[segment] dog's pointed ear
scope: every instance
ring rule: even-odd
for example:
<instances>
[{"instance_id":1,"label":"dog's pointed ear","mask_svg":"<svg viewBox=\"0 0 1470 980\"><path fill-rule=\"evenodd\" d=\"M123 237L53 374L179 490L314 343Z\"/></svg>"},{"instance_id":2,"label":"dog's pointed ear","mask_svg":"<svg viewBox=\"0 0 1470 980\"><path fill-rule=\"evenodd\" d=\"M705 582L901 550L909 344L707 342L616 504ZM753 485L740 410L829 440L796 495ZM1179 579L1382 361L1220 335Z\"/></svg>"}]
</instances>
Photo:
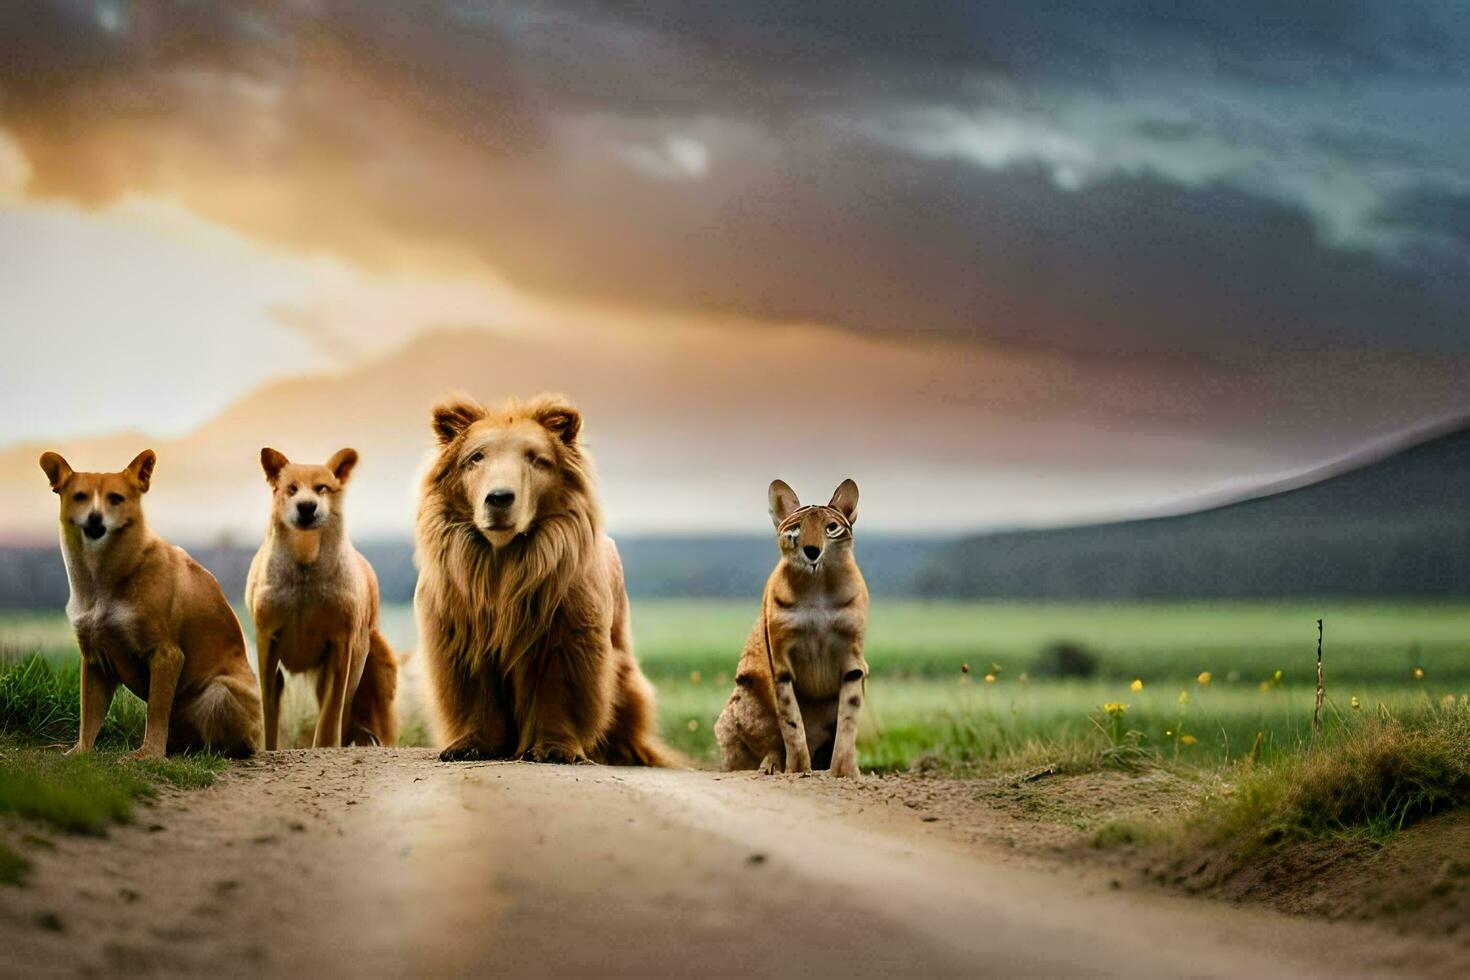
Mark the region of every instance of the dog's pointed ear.
<instances>
[{"instance_id":1,"label":"dog's pointed ear","mask_svg":"<svg viewBox=\"0 0 1470 980\"><path fill-rule=\"evenodd\" d=\"M124 472L128 474L139 489L140 493L147 493L149 489L153 472L156 462L156 453L150 449L146 449L140 453L129 463Z\"/></svg>"},{"instance_id":2,"label":"dog's pointed ear","mask_svg":"<svg viewBox=\"0 0 1470 980\"><path fill-rule=\"evenodd\" d=\"M355 449L349 448L343 448L336 453L328 460L327 467L340 483L345 484L358 461L359 457Z\"/></svg>"},{"instance_id":3,"label":"dog's pointed ear","mask_svg":"<svg viewBox=\"0 0 1470 980\"><path fill-rule=\"evenodd\" d=\"M828 506L839 511L848 520L849 524L855 524L859 494L857 484L850 478L844 480L837 488Z\"/></svg>"},{"instance_id":4,"label":"dog's pointed ear","mask_svg":"<svg viewBox=\"0 0 1470 980\"><path fill-rule=\"evenodd\" d=\"M289 462L288 458L282 453L270 447L263 447L260 452L260 462L268 483L274 486L280 472Z\"/></svg>"},{"instance_id":5,"label":"dog's pointed ear","mask_svg":"<svg viewBox=\"0 0 1470 980\"><path fill-rule=\"evenodd\" d=\"M39 465L46 474L53 492L60 494L74 470L60 454L53 452L46 452L39 458Z\"/></svg>"},{"instance_id":6,"label":"dog's pointed ear","mask_svg":"<svg viewBox=\"0 0 1470 980\"><path fill-rule=\"evenodd\" d=\"M581 414L570 401L560 396L542 396L532 404L533 416L540 424L554 434L567 446L575 445L582 423Z\"/></svg>"},{"instance_id":7,"label":"dog's pointed ear","mask_svg":"<svg viewBox=\"0 0 1470 980\"><path fill-rule=\"evenodd\" d=\"M436 405L432 415L432 425L441 445L447 445L452 442L472 424L486 416L486 410L479 403L463 395L454 395Z\"/></svg>"},{"instance_id":8,"label":"dog's pointed ear","mask_svg":"<svg viewBox=\"0 0 1470 980\"><path fill-rule=\"evenodd\" d=\"M779 528L783 521L798 509L801 505L798 497L794 490L782 480L778 479L771 483L768 492L769 512L774 526Z\"/></svg>"}]
</instances>

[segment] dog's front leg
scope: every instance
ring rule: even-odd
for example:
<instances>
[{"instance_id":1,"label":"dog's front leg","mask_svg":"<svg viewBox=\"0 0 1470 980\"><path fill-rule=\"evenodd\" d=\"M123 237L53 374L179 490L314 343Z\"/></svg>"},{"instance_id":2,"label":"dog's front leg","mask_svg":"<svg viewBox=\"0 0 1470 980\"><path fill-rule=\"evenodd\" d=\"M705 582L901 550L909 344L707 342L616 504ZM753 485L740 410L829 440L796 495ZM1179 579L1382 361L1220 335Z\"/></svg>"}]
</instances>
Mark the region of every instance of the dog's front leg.
<instances>
[{"instance_id":1,"label":"dog's front leg","mask_svg":"<svg viewBox=\"0 0 1470 980\"><path fill-rule=\"evenodd\" d=\"M836 731L830 771L836 777L857 777L859 773L857 762L856 741L859 716L864 702L866 665L859 656L850 659L844 672L839 694Z\"/></svg>"},{"instance_id":2,"label":"dog's front leg","mask_svg":"<svg viewBox=\"0 0 1470 980\"><path fill-rule=\"evenodd\" d=\"M184 664L184 653L178 646L170 642L162 642L148 656L149 680L145 732L142 746L127 757L131 759L162 758L166 755L169 724L178 681Z\"/></svg>"},{"instance_id":3,"label":"dog's front leg","mask_svg":"<svg viewBox=\"0 0 1470 980\"><path fill-rule=\"evenodd\" d=\"M790 773L811 773L811 758L806 738L805 729L794 687L794 675L789 658L783 650L773 650L772 654L775 676L776 705L786 760L785 772Z\"/></svg>"},{"instance_id":4,"label":"dog's front leg","mask_svg":"<svg viewBox=\"0 0 1470 980\"><path fill-rule=\"evenodd\" d=\"M78 742L67 754L90 751L102 726L117 686L117 681L106 676L98 664L91 663L84 652L81 662L80 687L80 724Z\"/></svg>"},{"instance_id":5,"label":"dog's front leg","mask_svg":"<svg viewBox=\"0 0 1470 980\"><path fill-rule=\"evenodd\" d=\"M345 638L332 643L323 659L321 670L323 674L318 684L319 716L312 743L315 748L340 747L342 743L344 705L348 704L346 690L350 672L351 645L349 639Z\"/></svg>"},{"instance_id":6,"label":"dog's front leg","mask_svg":"<svg viewBox=\"0 0 1470 980\"><path fill-rule=\"evenodd\" d=\"M263 714L265 750L270 751L276 750L279 738L279 713L284 684L273 635L263 629L257 623L257 654Z\"/></svg>"},{"instance_id":7,"label":"dog's front leg","mask_svg":"<svg viewBox=\"0 0 1470 980\"><path fill-rule=\"evenodd\" d=\"M351 722L352 705L359 687L368 657L369 635L366 631L360 631L353 640L350 649L350 654L346 670L347 674L338 724L338 729L340 733L339 744L352 744L354 735Z\"/></svg>"}]
</instances>

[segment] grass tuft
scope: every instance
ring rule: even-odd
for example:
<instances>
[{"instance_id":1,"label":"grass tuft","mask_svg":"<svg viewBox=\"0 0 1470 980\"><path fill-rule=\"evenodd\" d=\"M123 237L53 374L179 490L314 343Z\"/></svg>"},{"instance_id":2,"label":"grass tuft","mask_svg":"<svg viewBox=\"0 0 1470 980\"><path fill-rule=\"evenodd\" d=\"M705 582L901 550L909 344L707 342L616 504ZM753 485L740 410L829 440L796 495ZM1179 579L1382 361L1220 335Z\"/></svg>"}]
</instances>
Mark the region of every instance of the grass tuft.
<instances>
[{"instance_id":1,"label":"grass tuft","mask_svg":"<svg viewBox=\"0 0 1470 980\"><path fill-rule=\"evenodd\" d=\"M1246 856L1296 841L1350 838L1382 842L1410 824L1445 811L1470 804L1470 715L1458 707L1405 721L1391 719L1368 721L1337 743L1324 745L1310 754L1254 772L1239 783L1234 792L1218 798L1188 827L1189 835L1208 845Z\"/></svg>"},{"instance_id":2,"label":"grass tuft","mask_svg":"<svg viewBox=\"0 0 1470 980\"><path fill-rule=\"evenodd\" d=\"M80 666L76 661L54 666L43 654L34 654L0 665L0 739L39 744L70 744L76 741L80 720ZM119 688L98 738L98 745L119 747L140 743L146 718L146 704L125 689Z\"/></svg>"},{"instance_id":3,"label":"grass tuft","mask_svg":"<svg viewBox=\"0 0 1470 980\"><path fill-rule=\"evenodd\" d=\"M138 762L126 761L113 752L66 756L51 750L0 744L0 812L42 821L64 831L101 834L110 824L130 821L135 801L153 798L160 784L181 788L198 788L209 785L228 764L221 757L204 754Z\"/></svg>"}]
</instances>

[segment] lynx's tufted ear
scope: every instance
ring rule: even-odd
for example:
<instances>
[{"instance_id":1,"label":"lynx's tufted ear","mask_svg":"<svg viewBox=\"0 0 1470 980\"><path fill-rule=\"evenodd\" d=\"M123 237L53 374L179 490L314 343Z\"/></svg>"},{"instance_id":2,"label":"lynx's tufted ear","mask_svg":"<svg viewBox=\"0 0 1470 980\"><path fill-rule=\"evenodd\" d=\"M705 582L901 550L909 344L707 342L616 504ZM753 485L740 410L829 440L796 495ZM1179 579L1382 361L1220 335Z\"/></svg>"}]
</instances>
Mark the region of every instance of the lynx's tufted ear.
<instances>
[{"instance_id":1,"label":"lynx's tufted ear","mask_svg":"<svg viewBox=\"0 0 1470 980\"><path fill-rule=\"evenodd\" d=\"M340 450L331 457L326 465L340 483L345 484L358 461L359 457L355 449L345 448Z\"/></svg>"},{"instance_id":2,"label":"lynx's tufted ear","mask_svg":"<svg viewBox=\"0 0 1470 980\"><path fill-rule=\"evenodd\" d=\"M575 445L581 426L581 414L563 395L542 395L535 399L528 407L536 421L555 435L567 446Z\"/></svg>"},{"instance_id":3,"label":"lynx's tufted ear","mask_svg":"<svg viewBox=\"0 0 1470 980\"><path fill-rule=\"evenodd\" d=\"M60 454L53 452L46 452L39 458L39 465L47 475L52 491L59 494L74 471L67 462Z\"/></svg>"},{"instance_id":4,"label":"lynx's tufted ear","mask_svg":"<svg viewBox=\"0 0 1470 980\"><path fill-rule=\"evenodd\" d=\"M280 471L289 464L288 458L282 453L270 447L263 447L260 452L260 462L268 483L274 486Z\"/></svg>"},{"instance_id":5,"label":"lynx's tufted ear","mask_svg":"<svg viewBox=\"0 0 1470 980\"><path fill-rule=\"evenodd\" d=\"M855 482L850 478L844 480L835 491L828 506L842 513L851 525L855 523L859 496L858 488Z\"/></svg>"},{"instance_id":6,"label":"lynx's tufted ear","mask_svg":"<svg viewBox=\"0 0 1470 980\"><path fill-rule=\"evenodd\" d=\"M768 492L769 512L774 526L779 527L783 521L800 507L800 502L794 490L782 480L778 479L771 483Z\"/></svg>"},{"instance_id":7,"label":"lynx's tufted ear","mask_svg":"<svg viewBox=\"0 0 1470 980\"><path fill-rule=\"evenodd\" d=\"M434 407L432 418L432 425L441 445L447 445L452 442L470 426L475 422L485 417L486 411L482 405L465 395L455 393Z\"/></svg>"},{"instance_id":8,"label":"lynx's tufted ear","mask_svg":"<svg viewBox=\"0 0 1470 980\"><path fill-rule=\"evenodd\" d=\"M135 457L129 464L124 472L131 477L141 493L148 492L157 457L154 451L150 449L146 449Z\"/></svg>"}]
</instances>

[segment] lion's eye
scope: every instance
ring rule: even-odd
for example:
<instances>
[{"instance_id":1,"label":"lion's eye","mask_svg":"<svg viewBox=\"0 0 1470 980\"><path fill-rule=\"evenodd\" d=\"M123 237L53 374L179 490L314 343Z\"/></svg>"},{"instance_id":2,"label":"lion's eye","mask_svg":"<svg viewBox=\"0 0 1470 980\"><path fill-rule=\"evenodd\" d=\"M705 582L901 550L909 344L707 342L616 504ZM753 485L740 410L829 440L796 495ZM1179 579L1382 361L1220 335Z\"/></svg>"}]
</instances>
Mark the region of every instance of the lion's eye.
<instances>
[{"instance_id":1,"label":"lion's eye","mask_svg":"<svg viewBox=\"0 0 1470 980\"><path fill-rule=\"evenodd\" d=\"M320 495L327 493L329 490L328 486L324 485L316 485L314 488L314 492Z\"/></svg>"},{"instance_id":2,"label":"lion's eye","mask_svg":"<svg viewBox=\"0 0 1470 980\"><path fill-rule=\"evenodd\" d=\"M88 499L88 495L84 492L78 492L73 495L74 502L84 502Z\"/></svg>"},{"instance_id":3,"label":"lion's eye","mask_svg":"<svg viewBox=\"0 0 1470 980\"><path fill-rule=\"evenodd\" d=\"M116 493L110 493L107 498L109 503L114 506L118 506L122 504L125 499L123 495Z\"/></svg>"}]
</instances>

